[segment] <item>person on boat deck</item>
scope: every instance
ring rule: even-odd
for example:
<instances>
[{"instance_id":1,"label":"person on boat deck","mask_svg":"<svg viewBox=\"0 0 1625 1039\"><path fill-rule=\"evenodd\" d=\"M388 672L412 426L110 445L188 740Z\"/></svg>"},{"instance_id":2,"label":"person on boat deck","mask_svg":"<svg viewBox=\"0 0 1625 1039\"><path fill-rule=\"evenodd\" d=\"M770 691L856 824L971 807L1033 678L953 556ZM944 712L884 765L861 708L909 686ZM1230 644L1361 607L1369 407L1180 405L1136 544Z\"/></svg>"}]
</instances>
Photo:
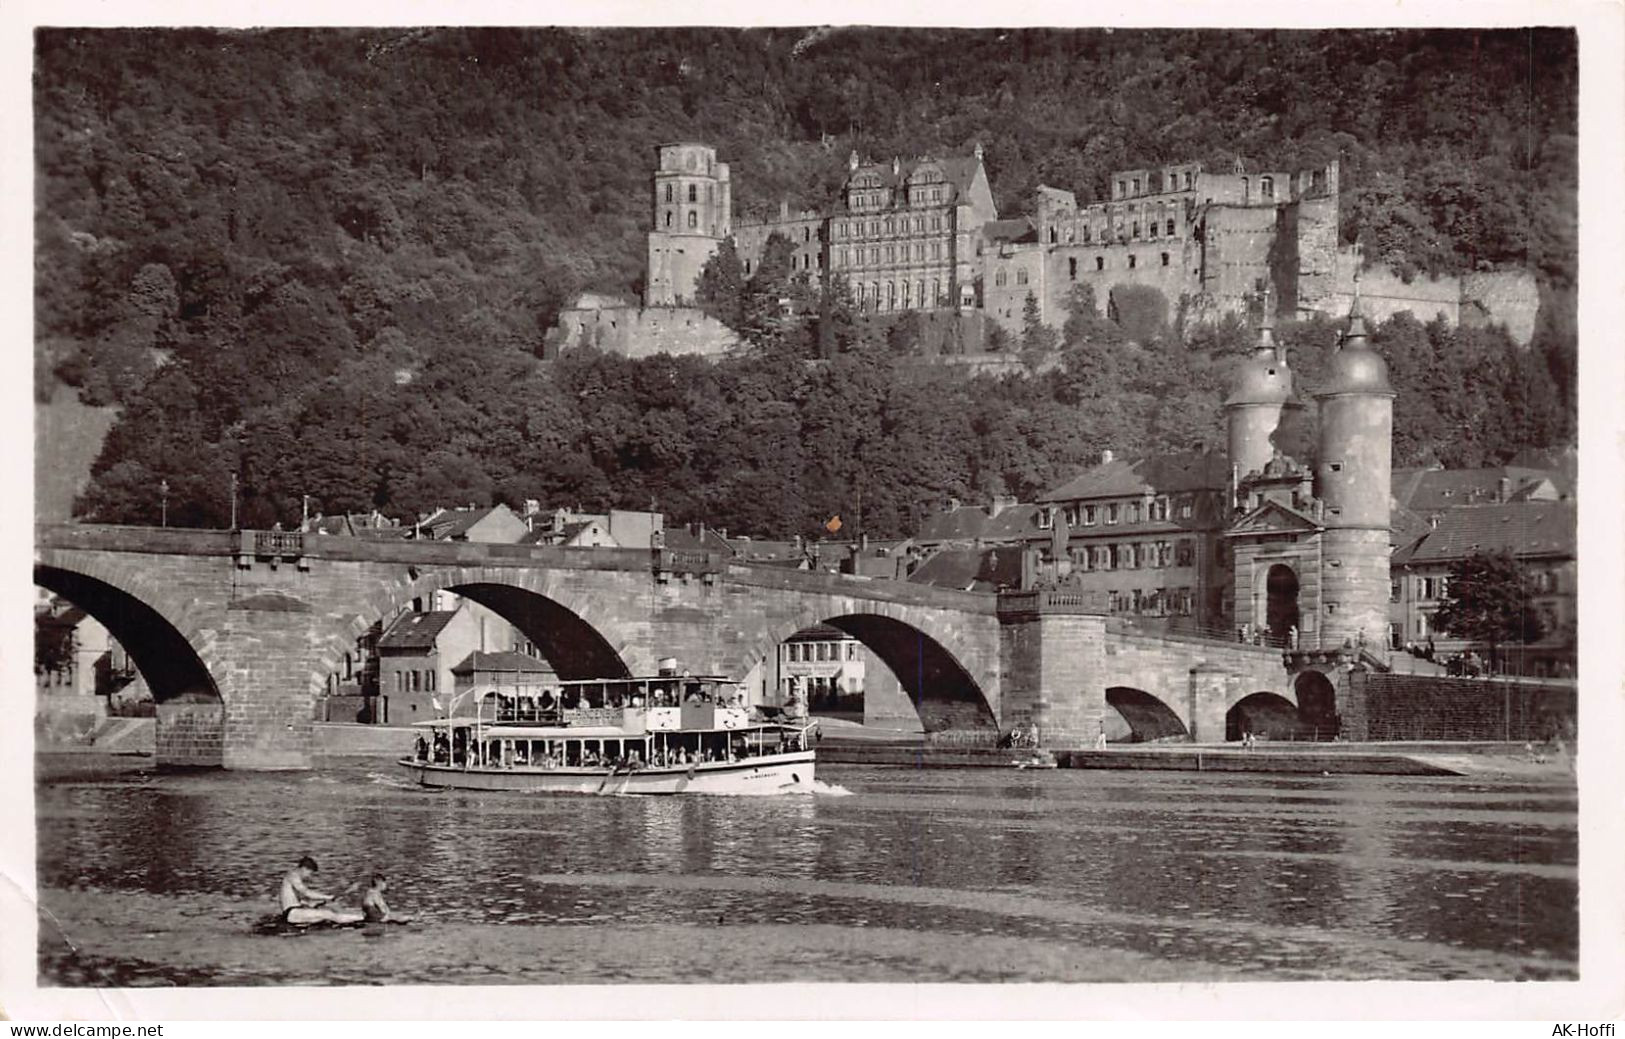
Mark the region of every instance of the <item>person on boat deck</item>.
<instances>
[{"instance_id":1,"label":"person on boat deck","mask_svg":"<svg viewBox=\"0 0 1625 1039\"><path fill-rule=\"evenodd\" d=\"M283 920L289 924L303 925L321 922L342 923L360 922L364 918L363 914L326 908L324 904L334 901L336 897L313 889L308 885L320 868L311 856L303 856L295 867L282 877L279 895L279 904Z\"/></svg>"},{"instance_id":2,"label":"person on boat deck","mask_svg":"<svg viewBox=\"0 0 1625 1039\"><path fill-rule=\"evenodd\" d=\"M423 761L428 759L428 743L421 734L416 737L414 744L414 756L416 760Z\"/></svg>"},{"instance_id":3,"label":"person on boat deck","mask_svg":"<svg viewBox=\"0 0 1625 1039\"><path fill-rule=\"evenodd\" d=\"M402 923L409 922L412 917L394 914L383 897L387 887L387 877L381 873L373 873L370 884L363 897L362 910L367 922L391 922Z\"/></svg>"}]
</instances>

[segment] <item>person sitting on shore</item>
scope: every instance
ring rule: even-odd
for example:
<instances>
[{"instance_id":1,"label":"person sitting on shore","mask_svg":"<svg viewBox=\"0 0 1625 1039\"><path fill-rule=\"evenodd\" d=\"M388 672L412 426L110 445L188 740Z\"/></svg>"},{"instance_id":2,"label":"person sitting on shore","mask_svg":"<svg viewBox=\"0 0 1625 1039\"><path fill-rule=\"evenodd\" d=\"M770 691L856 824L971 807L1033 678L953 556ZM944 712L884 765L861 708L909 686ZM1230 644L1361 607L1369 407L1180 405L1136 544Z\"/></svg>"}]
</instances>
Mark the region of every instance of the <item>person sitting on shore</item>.
<instances>
[{"instance_id":1,"label":"person sitting on shore","mask_svg":"<svg viewBox=\"0 0 1625 1039\"><path fill-rule=\"evenodd\" d=\"M362 910L368 922L386 922L403 923L411 921L411 917L392 913L384 898L384 893L387 888L387 877L381 873L374 873L369 886L362 899Z\"/></svg>"},{"instance_id":2,"label":"person sitting on shore","mask_svg":"<svg viewBox=\"0 0 1625 1039\"><path fill-rule=\"evenodd\" d=\"M319 870L315 860L308 855L301 858L295 868L284 875L280 886L279 903L283 920L290 924L300 926L316 923L354 923L365 919L364 914L326 908L325 904L334 901L336 897L310 888L309 883Z\"/></svg>"}]
</instances>

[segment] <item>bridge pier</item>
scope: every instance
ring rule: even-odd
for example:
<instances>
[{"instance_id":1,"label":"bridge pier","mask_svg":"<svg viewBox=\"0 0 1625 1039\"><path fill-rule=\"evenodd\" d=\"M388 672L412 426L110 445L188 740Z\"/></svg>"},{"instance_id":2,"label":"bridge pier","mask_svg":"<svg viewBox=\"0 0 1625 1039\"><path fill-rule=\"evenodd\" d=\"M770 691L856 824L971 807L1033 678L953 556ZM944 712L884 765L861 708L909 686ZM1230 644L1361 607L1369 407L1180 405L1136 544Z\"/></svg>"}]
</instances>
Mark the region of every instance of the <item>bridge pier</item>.
<instances>
[{"instance_id":1,"label":"bridge pier","mask_svg":"<svg viewBox=\"0 0 1625 1039\"><path fill-rule=\"evenodd\" d=\"M1041 744L1051 746L1082 746L1093 742L1102 728L1106 703L1105 619L1090 596L1046 590L1002 595L998 605L1004 677L1000 724L1003 730L1036 725Z\"/></svg>"},{"instance_id":2,"label":"bridge pier","mask_svg":"<svg viewBox=\"0 0 1625 1039\"><path fill-rule=\"evenodd\" d=\"M1238 677L1224 668L1205 661L1189 669L1189 683L1188 728L1191 739L1196 742L1223 742L1226 736L1226 717L1228 706L1235 698L1235 688Z\"/></svg>"}]
</instances>

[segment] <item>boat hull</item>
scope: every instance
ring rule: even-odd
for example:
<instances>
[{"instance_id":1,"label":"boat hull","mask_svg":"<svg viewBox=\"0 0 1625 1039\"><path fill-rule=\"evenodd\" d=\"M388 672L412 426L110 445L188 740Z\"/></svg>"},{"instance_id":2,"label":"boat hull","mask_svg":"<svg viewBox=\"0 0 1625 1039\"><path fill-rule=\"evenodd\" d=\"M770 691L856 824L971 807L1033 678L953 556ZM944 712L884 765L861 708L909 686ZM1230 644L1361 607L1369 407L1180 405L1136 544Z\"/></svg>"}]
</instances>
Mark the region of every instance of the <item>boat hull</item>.
<instances>
[{"instance_id":1,"label":"boat hull","mask_svg":"<svg viewBox=\"0 0 1625 1039\"><path fill-rule=\"evenodd\" d=\"M427 763L407 757L397 762L425 787L463 790L569 794L638 795L683 794L739 796L811 793L814 782L815 754L810 750L730 762L711 762L676 768L648 768L627 772L609 772L601 768L499 769Z\"/></svg>"}]
</instances>

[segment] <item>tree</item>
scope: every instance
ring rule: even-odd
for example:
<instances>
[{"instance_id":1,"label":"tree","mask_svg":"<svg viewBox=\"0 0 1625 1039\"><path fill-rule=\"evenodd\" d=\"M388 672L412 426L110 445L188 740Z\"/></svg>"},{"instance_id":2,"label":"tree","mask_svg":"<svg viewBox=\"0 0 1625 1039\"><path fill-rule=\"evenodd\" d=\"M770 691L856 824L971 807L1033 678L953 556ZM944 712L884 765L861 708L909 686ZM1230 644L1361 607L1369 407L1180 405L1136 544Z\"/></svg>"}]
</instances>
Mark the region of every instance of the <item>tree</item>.
<instances>
[{"instance_id":1,"label":"tree","mask_svg":"<svg viewBox=\"0 0 1625 1039\"><path fill-rule=\"evenodd\" d=\"M1510 551L1504 549L1491 552L1476 552L1453 564L1450 571L1447 591L1432 623L1439 630L1487 647L1492 665L1496 661L1498 646L1508 642L1526 643L1539 639L1544 632L1539 615L1532 607L1532 589L1527 576Z\"/></svg>"},{"instance_id":2,"label":"tree","mask_svg":"<svg viewBox=\"0 0 1625 1039\"><path fill-rule=\"evenodd\" d=\"M1023 329L1021 343L1023 353L1029 357L1050 353L1056 348L1058 337L1056 331L1045 324L1042 319L1039 303L1034 293L1029 291L1026 297L1023 308Z\"/></svg>"},{"instance_id":3,"label":"tree","mask_svg":"<svg viewBox=\"0 0 1625 1039\"><path fill-rule=\"evenodd\" d=\"M695 301L703 311L734 330L742 328L745 291L745 280L741 263L733 237L729 236L723 240L702 268L695 290Z\"/></svg>"}]
</instances>

